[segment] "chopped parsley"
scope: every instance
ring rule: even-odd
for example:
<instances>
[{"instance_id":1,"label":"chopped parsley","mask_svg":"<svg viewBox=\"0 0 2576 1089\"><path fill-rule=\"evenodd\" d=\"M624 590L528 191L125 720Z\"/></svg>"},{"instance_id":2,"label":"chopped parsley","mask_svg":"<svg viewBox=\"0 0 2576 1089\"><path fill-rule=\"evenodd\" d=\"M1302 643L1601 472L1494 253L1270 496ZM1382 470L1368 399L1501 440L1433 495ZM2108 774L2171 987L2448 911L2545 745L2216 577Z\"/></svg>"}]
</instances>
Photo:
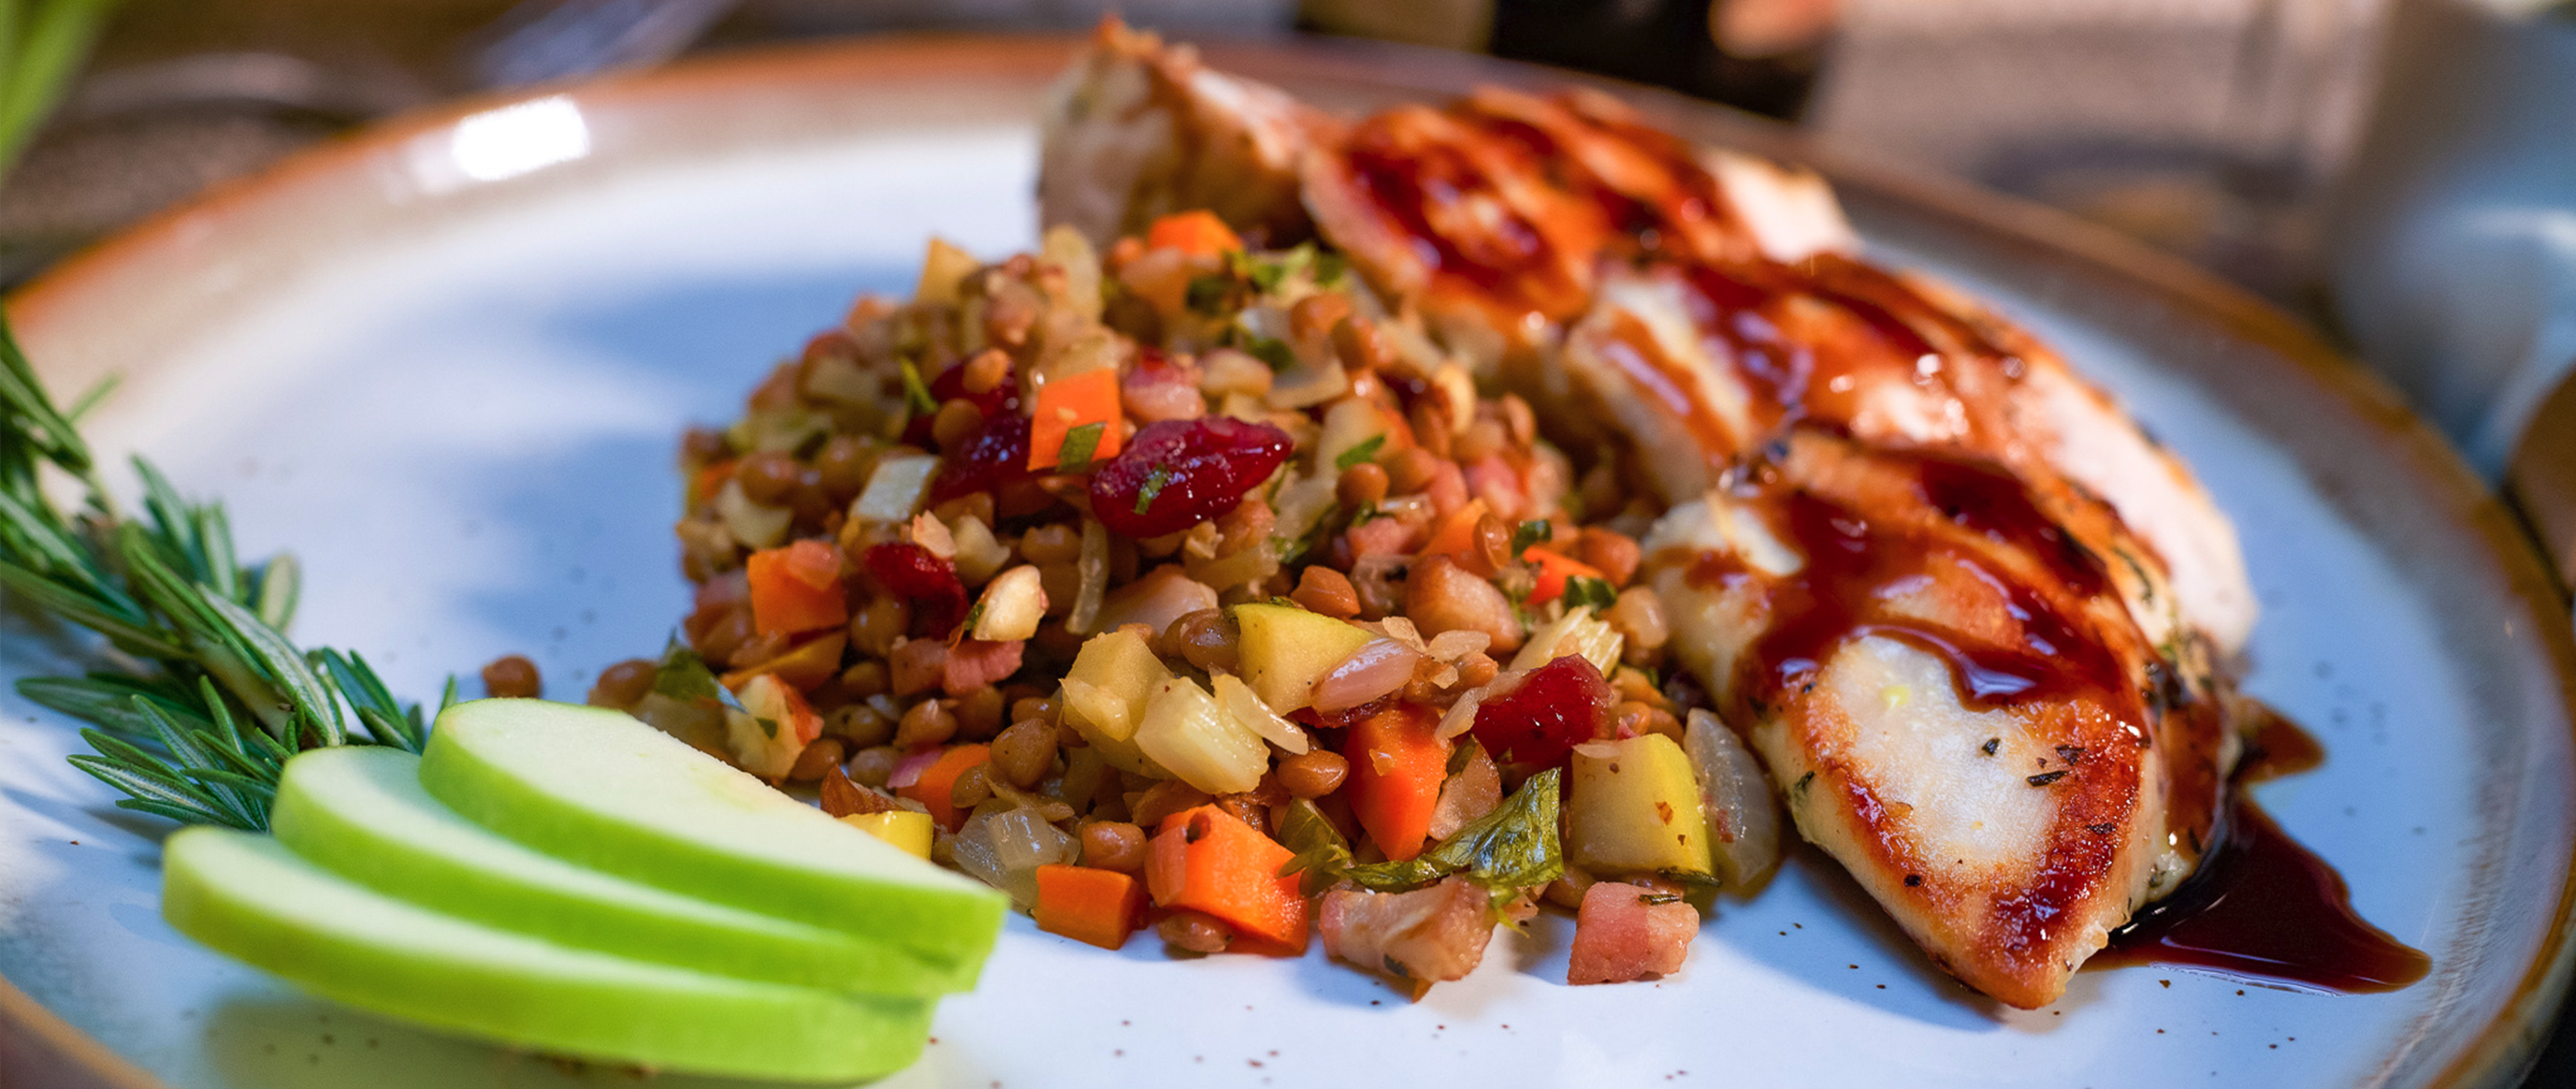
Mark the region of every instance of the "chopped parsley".
<instances>
[{"instance_id":1,"label":"chopped parsley","mask_svg":"<svg viewBox=\"0 0 2576 1089\"><path fill-rule=\"evenodd\" d=\"M1582 576L1567 577L1563 594L1563 599L1568 609L1588 605L1593 607L1597 612L1606 609L1617 601L1617 592L1605 580Z\"/></svg>"},{"instance_id":2,"label":"chopped parsley","mask_svg":"<svg viewBox=\"0 0 2576 1089\"><path fill-rule=\"evenodd\" d=\"M1296 360L1293 351L1285 341L1275 338L1246 333L1240 337L1242 350L1262 361L1274 372L1283 372L1295 366Z\"/></svg>"},{"instance_id":3,"label":"chopped parsley","mask_svg":"<svg viewBox=\"0 0 2576 1089\"><path fill-rule=\"evenodd\" d=\"M1107 426L1104 421L1096 421L1078 426L1067 431L1058 455L1058 471L1068 473L1076 471L1091 461Z\"/></svg>"},{"instance_id":4,"label":"chopped parsley","mask_svg":"<svg viewBox=\"0 0 2576 1089\"><path fill-rule=\"evenodd\" d=\"M1186 288L1185 305L1189 310L1200 313L1217 314L1230 309L1229 304L1237 283L1231 276L1221 274L1208 274L1191 278Z\"/></svg>"},{"instance_id":5,"label":"chopped parsley","mask_svg":"<svg viewBox=\"0 0 2576 1089\"><path fill-rule=\"evenodd\" d=\"M1511 555L1518 557L1530 547L1552 540L1554 532L1553 523L1543 519L1532 519L1519 523L1512 537L1510 547Z\"/></svg>"},{"instance_id":6,"label":"chopped parsley","mask_svg":"<svg viewBox=\"0 0 2576 1089\"><path fill-rule=\"evenodd\" d=\"M1133 509L1133 514L1142 515L1147 514L1151 505L1174 475L1168 466L1154 465L1140 488Z\"/></svg>"},{"instance_id":7,"label":"chopped parsley","mask_svg":"<svg viewBox=\"0 0 2576 1089\"><path fill-rule=\"evenodd\" d=\"M1385 443L1386 436L1383 432L1369 438L1349 448L1335 458L1335 469L1342 471L1347 471L1361 464L1372 460Z\"/></svg>"},{"instance_id":8,"label":"chopped parsley","mask_svg":"<svg viewBox=\"0 0 2576 1089\"><path fill-rule=\"evenodd\" d=\"M912 360L906 359L901 364L901 377L907 403L913 413L920 416L926 416L936 413L939 407L937 400L930 394L917 366Z\"/></svg>"}]
</instances>

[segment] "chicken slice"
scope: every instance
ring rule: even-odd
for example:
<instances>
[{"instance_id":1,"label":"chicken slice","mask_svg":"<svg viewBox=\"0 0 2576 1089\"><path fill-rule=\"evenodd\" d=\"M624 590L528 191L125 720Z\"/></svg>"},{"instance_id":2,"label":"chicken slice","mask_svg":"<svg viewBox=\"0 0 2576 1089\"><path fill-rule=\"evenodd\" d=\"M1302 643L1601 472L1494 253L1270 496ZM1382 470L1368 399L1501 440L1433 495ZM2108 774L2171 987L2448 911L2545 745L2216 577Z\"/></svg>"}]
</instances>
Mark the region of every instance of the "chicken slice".
<instances>
[{"instance_id":1,"label":"chicken slice","mask_svg":"<svg viewBox=\"0 0 2576 1089\"><path fill-rule=\"evenodd\" d=\"M1651 256L1703 263L1740 263L1765 257L1794 259L1851 247L1852 237L1821 181L1745 157L1710 157L1641 121L1627 107L1598 92L1578 90L1547 97L1487 86L1444 108L1402 106L1359 122L1336 144L1318 146L1304 167L1304 195L1321 236L1344 252L1379 291L1415 302L1452 343L1487 363L1523 361L1552 347L1560 327L1589 308L1603 259Z\"/></svg>"},{"instance_id":2,"label":"chicken slice","mask_svg":"<svg viewBox=\"0 0 2576 1089\"><path fill-rule=\"evenodd\" d=\"M2240 650L2257 613L2232 525L2180 461L2152 441L2123 410L2035 339L1937 285L1890 274L1838 254L1822 254L1793 267L1767 261L1726 267L1659 265L1618 270L1604 278L1595 306L1571 330L1540 383L1551 396L1581 396L1593 411L1567 415L1613 422L1640 449L1659 453L1640 464L1669 503L1693 499L1797 422L1828 426L1875 446L1960 449L1997 461L2030 480L2085 490L2106 500L2132 535L2119 557L2138 572L2137 618L2156 643L2206 643L2174 653L2203 670Z\"/></svg>"},{"instance_id":3,"label":"chicken slice","mask_svg":"<svg viewBox=\"0 0 2576 1089\"><path fill-rule=\"evenodd\" d=\"M2171 695L2155 648L2132 618L2117 572L2077 540L2076 524L2117 537L2117 519L2098 502L2073 492L2043 493L1992 463L1950 454L1882 451L1815 429L1799 429L1751 481L1674 509L1647 540L1647 572L1673 619L1676 650L1767 763L1802 834L1837 858L1941 967L2003 1002L2029 1009L2056 1000L2071 973L2142 903L2177 882L2206 843L2224 732L2208 731L2207 694Z\"/></svg>"},{"instance_id":4,"label":"chicken slice","mask_svg":"<svg viewBox=\"0 0 2576 1089\"><path fill-rule=\"evenodd\" d=\"M1113 17L1102 21L1092 43L1050 90L1041 115L1040 213L1043 224L1068 224L1102 247L1120 237L1141 234L1155 218L1177 211L1207 208L1260 244L1286 247L1311 233L1298 191L1297 164L1310 145L1335 139L1336 122L1273 87L1206 69L1189 45L1166 45L1154 34L1132 30Z\"/></svg>"}]
</instances>

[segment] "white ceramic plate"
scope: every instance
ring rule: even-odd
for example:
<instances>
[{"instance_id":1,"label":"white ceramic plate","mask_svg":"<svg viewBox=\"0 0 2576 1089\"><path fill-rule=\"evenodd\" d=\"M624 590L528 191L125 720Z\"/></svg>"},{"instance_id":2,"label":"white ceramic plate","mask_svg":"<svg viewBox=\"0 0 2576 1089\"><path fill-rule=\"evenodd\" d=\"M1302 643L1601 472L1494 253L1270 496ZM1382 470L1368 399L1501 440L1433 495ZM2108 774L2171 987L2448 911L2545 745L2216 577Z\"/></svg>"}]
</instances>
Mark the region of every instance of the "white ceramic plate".
<instances>
[{"instance_id":1,"label":"white ceramic plate","mask_svg":"<svg viewBox=\"0 0 2576 1089\"><path fill-rule=\"evenodd\" d=\"M1831 863L1804 853L1757 899L1722 903L1679 976L1654 985L1564 987L1569 920L1549 915L1418 1005L1325 958L1169 961L1149 935L1112 954L1043 934L1015 917L977 992L943 1005L934 1046L896 1085L1746 1084L2075 1086L2465 1084L2513 1076L2526 1029L2555 1006L2576 783L2567 722L2565 622L2507 522L2410 418L2279 319L2193 278L2042 219L1824 155L1883 258L1955 278L2042 331L2191 460L2241 527L2264 607L2249 687L2325 739L2326 767L2258 791L2280 822L2342 870L2363 915L2434 958L2429 979L2391 995L2317 995L2175 968L2088 972L2049 1010L2009 1011L1940 976ZM556 695L577 698L601 664L655 650L686 605L671 538L674 441L684 424L727 419L757 377L865 291L905 292L930 233L994 256L1033 240L1031 103L1063 43L869 44L728 61L417 121L326 150L79 260L14 303L27 346L61 392L113 371L126 382L93 431L104 448L146 452L193 493L225 496L246 551L294 546L308 570L301 639L361 649L414 698L506 651L532 654ZM420 1032L313 999L180 939L157 916L157 822L111 809L109 792L62 762L81 743L61 718L0 695L0 975L70 1026L169 1087L627 1083ZM1337 103L1529 72L1389 54L1247 47L1217 57ZM0 673L72 670L55 632L0 613ZM1674 125L1781 150L1777 134L1649 96ZM103 1081L132 1072L88 1059Z\"/></svg>"}]
</instances>

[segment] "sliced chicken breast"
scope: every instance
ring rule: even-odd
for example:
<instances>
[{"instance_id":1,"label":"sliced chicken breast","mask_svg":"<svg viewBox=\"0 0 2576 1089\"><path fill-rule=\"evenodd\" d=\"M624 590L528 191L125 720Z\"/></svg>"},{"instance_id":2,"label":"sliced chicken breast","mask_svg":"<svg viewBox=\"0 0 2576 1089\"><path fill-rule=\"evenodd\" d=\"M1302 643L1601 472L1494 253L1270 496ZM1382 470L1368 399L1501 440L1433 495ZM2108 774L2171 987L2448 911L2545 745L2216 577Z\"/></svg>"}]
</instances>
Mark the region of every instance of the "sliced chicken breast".
<instances>
[{"instance_id":1,"label":"sliced chicken breast","mask_svg":"<svg viewBox=\"0 0 2576 1089\"><path fill-rule=\"evenodd\" d=\"M2140 904L2179 881L2207 841L2225 735L2190 707L2215 706L2207 692L2173 692L2153 644L2133 619L2119 575L2071 526L2118 538L2117 519L2097 501L2070 491L2044 495L1994 463L1947 453L1883 451L1815 428L1794 430L1780 457L1704 499L1675 508L1646 543L1650 575L1674 623L1676 649L1767 763L1802 834L1838 859L1945 970L2002 1001L2029 1009L2056 1000L2070 975Z\"/></svg>"},{"instance_id":2,"label":"sliced chicken breast","mask_svg":"<svg viewBox=\"0 0 2576 1089\"><path fill-rule=\"evenodd\" d=\"M1166 45L1154 34L1134 31L1113 18L1102 22L1092 43L1051 89L1041 112L1040 214L1043 223L1072 225L1098 246L1145 230L1156 217L1179 211L1207 208L1258 242L1285 247L1307 237L1311 229L1299 197L1297 165L1311 144L1333 141L1338 126L1331 119L1268 85L1208 70L1188 45Z\"/></svg>"}]
</instances>

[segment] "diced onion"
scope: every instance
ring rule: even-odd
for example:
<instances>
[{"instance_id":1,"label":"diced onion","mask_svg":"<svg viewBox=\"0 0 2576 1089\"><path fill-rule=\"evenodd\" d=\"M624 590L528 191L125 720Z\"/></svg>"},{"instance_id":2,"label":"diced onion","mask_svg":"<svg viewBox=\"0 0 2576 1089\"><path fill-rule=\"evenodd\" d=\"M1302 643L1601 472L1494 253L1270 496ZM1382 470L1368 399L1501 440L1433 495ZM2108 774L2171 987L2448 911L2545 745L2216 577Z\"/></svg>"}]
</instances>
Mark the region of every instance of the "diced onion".
<instances>
[{"instance_id":1,"label":"diced onion","mask_svg":"<svg viewBox=\"0 0 2576 1089\"><path fill-rule=\"evenodd\" d=\"M759 549L773 547L781 541L792 524L793 512L785 508L765 506L752 501L744 494L736 481L728 480L715 498L714 506L727 531L738 542L748 548Z\"/></svg>"},{"instance_id":2,"label":"diced onion","mask_svg":"<svg viewBox=\"0 0 2576 1089\"><path fill-rule=\"evenodd\" d=\"M1249 686L1233 675L1218 673L1211 678L1215 697L1238 723L1292 755L1307 753L1311 747L1311 741L1303 729L1276 713L1253 692Z\"/></svg>"},{"instance_id":3,"label":"diced onion","mask_svg":"<svg viewBox=\"0 0 2576 1089\"><path fill-rule=\"evenodd\" d=\"M861 495L854 502L849 516L856 521L890 524L908 521L919 506L930 480L939 467L940 459L926 455L908 455L883 459L878 463Z\"/></svg>"},{"instance_id":4,"label":"diced onion","mask_svg":"<svg viewBox=\"0 0 2576 1089\"><path fill-rule=\"evenodd\" d=\"M1698 780L1718 877L1740 895L1762 885L1780 861L1780 817L1776 800L1758 762L1736 734L1709 710L1696 708L1689 713L1685 727L1685 746Z\"/></svg>"},{"instance_id":5,"label":"diced onion","mask_svg":"<svg viewBox=\"0 0 2576 1089\"><path fill-rule=\"evenodd\" d=\"M1312 704L1318 712L1331 713L1360 706L1401 689L1412 677L1422 655L1394 639L1380 638L1363 645L1317 681L1314 687Z\"/></svg>"},{"instance_id":6,"label":"diced onion","mask_svg":"<svg viewBox=\"0 0 2576 1089\"><path fill-rule=\"evenodd\" d=\"M1331 401L1349 391L1351 384L1348 374L1339 364L1301 364L1278 374L1264 402L1270 407L1285 410L1301 409Z\"/></svg>"},{"instance_id":7,"label":"diced onion","mask_svg":"<svg viewBox=\"0 0 2576 1089\"><path fill-rule=\"evenodd\" d=\"M1036 869L1043 865L1072 863L1079 854L1077 842L1030 809L1013 808L971 819L953 847L961 867L1005 892L1024 909L1033 907L1037 898Z\"/></svg>"},{"instance_id":8,"label":"diced onion","mask_svg":"<svg viewBox=\"0 0 2576 1089\"><path fill-rule=\"evenodd\" d=\"M1566 654L1581 654L1606 676L1616 671L1623 645L1624 638L1605 621L1593 617L1591 606L1580 606L1568 610L1560 617L1535 631L1507 668L1515 670L1534 669Z\"/></svg>"},{"instance_id":9,"label":"diced onion","mask_svg":"<svg viewBox=\"0 0 2576 1089\"><path fill-rule=\"evenodd\" d=\"M1238 793L1255 789L1269 764L1269 750L1258 735L1240 724L1192 679L1174 678L1161 684L1148 703L1133 740L1145 755L1187 784L1212 795Z\"/></svg>"},{"instance_id":10,"label":"diced onion","mask_svg":"<svg viewBox=\"0 0 2576 1089\"><path fill-rule=\"evenodd\" d=\"M1042 255L1064 273L1065 293L1077 312L1087 319L1097 320L1102 310L1101 269L1095 249L1078 231L1066 225L1061 224L1047 229L1042 239Z\"/></svg>"},{"instance_id":11,"label":"diced onion","mask_svg":"<svg viewBox=\"0 0 2576 1089\"><path fill-rule=\"evenodd\" d=\"M1088 634L1094 631L1105 593L1108 574L1108 539L1105 527L1095 519L1084 518L1077 567L1079 579L1076 596L1066 622L1068 630L1078 634Z\"/></svg>"},{"instance_id":12,"label":"diced onion","mask_svg":"<svg viewBox=\"0 0 2576 1089\"><path fill-rule=\"evenodd\" d=\"M1218 607L1220 597L1214 589L1187 576L1181 566L1167 564L1155 568L1107 597L1100 607L1096 621L1098 630L1108 631L1129 623L1143 623L1159 634L1181 615Z\"/></svg>"},{"instance_id":13,"label":"diced onion","mask_svg":"<svg viewBox=\"0 0 2576 1089\"><path fill-rule=\"evenodd\" d=\"M1471 730L1475 723L1481 700L1479 692L1471 691L1460 696L1444 715L1435 732L1437 737L1443 740L1452 739Z\"/></svg>"},{"instance_id":14,"label":"diced onion","mask_svg":"<svg viewBox=\"0 0 2576 1089\"><path fill-rule=\"evenodd\" d=\"M982 520L972 515L964 515L949 529L954 550L953 560L961 580L969 585L980 585L993 578L1012 557L1010 547L999 542Z\"/></svg>"}]
</instances>

